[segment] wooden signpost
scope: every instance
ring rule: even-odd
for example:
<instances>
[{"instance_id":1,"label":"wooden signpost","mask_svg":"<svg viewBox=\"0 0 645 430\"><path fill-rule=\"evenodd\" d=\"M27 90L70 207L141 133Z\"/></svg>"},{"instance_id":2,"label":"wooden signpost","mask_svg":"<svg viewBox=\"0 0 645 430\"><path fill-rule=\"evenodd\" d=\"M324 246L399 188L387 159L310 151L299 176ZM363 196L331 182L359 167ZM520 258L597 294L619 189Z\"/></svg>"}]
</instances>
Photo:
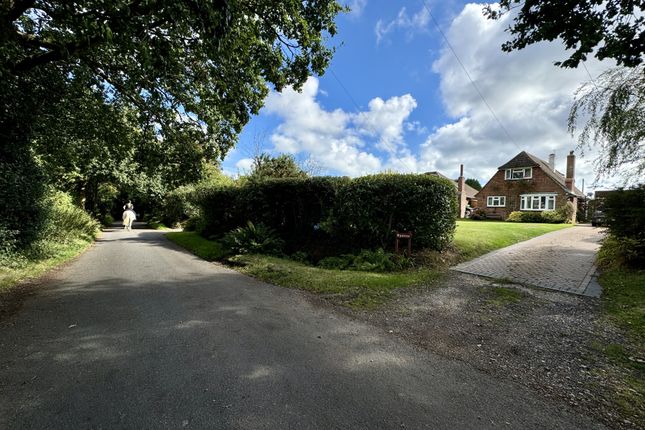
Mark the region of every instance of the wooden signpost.
<instances>
[{"instance_id":1,"label":"wooden signpost","mask_svg":"<svg viewBox=\"0 0 645 430\"><path fill-rule=\"evenodd\" d=\"M396 231L395 248L395 253L398 254L400 253L400 248L399 244L400 240L407 240L407 253L408 257L411 256L411 244L412 232L400 232Z\"/></svg>"}]
</instances>

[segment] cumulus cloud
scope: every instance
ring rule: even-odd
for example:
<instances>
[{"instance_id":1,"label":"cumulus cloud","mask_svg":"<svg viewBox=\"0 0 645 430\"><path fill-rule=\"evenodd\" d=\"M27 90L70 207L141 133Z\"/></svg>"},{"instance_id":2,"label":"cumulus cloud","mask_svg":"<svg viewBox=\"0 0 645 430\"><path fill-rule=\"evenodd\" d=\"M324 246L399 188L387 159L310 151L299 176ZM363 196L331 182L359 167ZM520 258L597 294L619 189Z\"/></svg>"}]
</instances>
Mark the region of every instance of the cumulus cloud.
<instances>
[{"instance_id":1,"label":"cumulus cloud","mask_svg":"<svg viewBox=\"0 0 645 430\"><path fill-rule=\"evenodd\" d=\"M356 113L350 113L339 109L328 111L322 108L316 98L319 91L319 81L315 78L310 76L300 93L288 88L280 93L272 92L267 99L265 108L267 113L278 115L283 121L271 137L276 151L294 154L308 154L324 171L352 176L375 172L388 168L374 150L379 149L393 159L409 156L409 150L404 143L404 137L406 120L417 105L416 100L409 94L392 97L386 100L376 97L368 103L368 110Z\"/></svg>"},{"instance_id":2,"label":"cumulus cloud","mask_svg":"<svg viewBox=\"0 0 645 430\"><path fill-rule=\"evenodd\" d=\"M375 33L378 45L389 33L396 31L405 31L409 38L419 32L426 31L430 17L428 10L422 5L420 10L411 16L408 13L405 7L401 8L396 18L386 23L382 20L378 20L375 27Z\"/></svg>"},{"instance_id":3,"label":"cumulus cloud","mask_svg":"<svg viewBox=\"0 0 645 430\"><path fill-rule=\"evenodd\" d=\"M576 147L576 142L568 133L566 127L568 114L576 87L589 78L584 69L561 69L552 64L564 56L564 49L558 41L530 46L520 52L502 53L499 46L509 37L504 31L512 17L507 16L498 21L487 20L482 14L482 5L468 4L454 20L445 34L482 95L495 114L489 110L450 49L446 45L433 65L433 70L440 75L440 89L445 109L455 120L440 127L431 134L422 146L418 157L421 163L435 163L438 169L453 172L462 163L466 165L467 176L473 176L487 181L498 167L523 149L545 160L553 150L556 154L556 167L563 171L566 154ZM586 160L578 160L577 171L582 175L592 177L591 166ZM608 65L590 60L586 66L596 75Z\"/></svg>"}]
</instances>

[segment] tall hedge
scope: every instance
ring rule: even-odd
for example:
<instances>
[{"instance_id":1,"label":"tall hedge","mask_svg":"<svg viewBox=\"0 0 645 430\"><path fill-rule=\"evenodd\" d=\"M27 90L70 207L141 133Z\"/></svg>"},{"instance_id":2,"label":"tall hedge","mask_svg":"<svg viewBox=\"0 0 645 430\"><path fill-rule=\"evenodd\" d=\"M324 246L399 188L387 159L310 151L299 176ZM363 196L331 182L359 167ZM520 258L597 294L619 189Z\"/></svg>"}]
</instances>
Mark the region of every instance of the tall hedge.
<instances>
[{"instance_id":1,"label":"tall hedge","mask_svg":"<svg viewBox=\"0 0 645 430\"><path fill-rule=\"evenodd\" d=\"M614 240L616 247L622 255L616 257L622 259L626 265L639 269L645 268L645 185L641 185L635 188L626 190L618 190L608 195L603 203L606 223L610 235Z\"/></svg>"},{"instance_id":2,"label":"tall hedge","mask_svg":"<svg viewBox=\"0 0 645 430\"><path fill-rule=\"evenodd\" d=\"M286 241L287 251L304 250L329 254L319 248L333 247L340 252L365 248L371 249L380 247L388 249L393 246L394 230L413 231L413 243L415 247L441 250L453 240L457 207L455 185L448 180L425 175L398 175L388 174L370 176L354 179L330 177L296 178L278 178L247 182L233 186L223 186L200 190L194 197L202 213L201 234L207 237L214 236L218 237L251 221L255 224L261 223L275 230Z\"/></svg>"},{"instance_id":3,"label":"tall hedge","mask_svg":"<svg viewBox=\"0 0 645 430\"><path fill-rule=\"evenodd\" d=\"M412 241L415 248L426 248L441 250L452 242L456 224L457 202L456 186L451 181L428 175L380 174L356 178L341 189L335 203L333 218L334 234L342 236L356 248L391 248L395 239L394 231L411 231L413 235Z\"/></svg>"}]
</instances>

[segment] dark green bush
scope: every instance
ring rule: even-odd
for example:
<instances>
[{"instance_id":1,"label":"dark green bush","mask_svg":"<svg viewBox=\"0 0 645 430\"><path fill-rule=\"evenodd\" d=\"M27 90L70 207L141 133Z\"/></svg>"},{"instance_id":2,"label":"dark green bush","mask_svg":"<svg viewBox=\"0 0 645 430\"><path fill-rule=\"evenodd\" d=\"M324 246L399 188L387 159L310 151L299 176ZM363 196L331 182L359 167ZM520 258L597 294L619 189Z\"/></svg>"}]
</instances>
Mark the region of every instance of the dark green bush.
<instances>
[{"instance_id":1,"label":"dark green bush","mask_svg":"<svg viewBox=\"0 0 645 430\"><path fill-rule=\"evenodd\" d=\"M314 262L326 256L363 249L393 248L394 230L413 231L413 243L415 247L441 250L451 242L455 230L456 189L450 181L426 175L389 175L369 176L352 180L347 178L329 177L269 179L258 181L250 181L234 186L221 186L197 190L194 197L201 211L202 227L196 230L204 237L219 237L249 221L261 223L275 230L280 237L285 240L287 252L306 251Z\"/></svg>"},{"instance_id":2,"label":"dark green bush","mask_svg":"<svg viewBox=\"0 0 645 430\"><path fill-rule=\"evenodd\" d=\"M486 213L483 209L479 208L475 208L472 213L470 217L470 219L475 220L483 220L487 219L487 217Z\"/></svg>"},{"instance_id":3,"label":"dark green bush","mask_svg":"<svg viewBox=\"0 0 645 430\"><path fill-rule=\"evenodd\" d=\"M619 190L608 195L604 202L605 222L610 236L604 242L599 256L600 260L608 261L613 256L622 266L639 269L645 268L645 185L641 185L635 188L627 190Z\"/></svg>"},{"instance_id":4,"label":"dark green bush","mask_svg":"<svg viewBox=\"0 0 645 430\"><path fill-rule=\"evenodd\" d=\"M174 226L185 221L198 214L198 209L194 204L192 198L195 191L195 186L182 186L166 194L163 199L161 211L161 221L168 226Z\"/></svg>"},{"instance_id":5,"label":"dark green bush","mask_svg":"<svg viewBox=\"0 0 645 430\"><path fill-rule=\"evenodd\" d=\"M330 226L333 235L342 239L354 249L374 249L379 248L392 249L394 241L394 231L412 231L413 235L412 242L414 247L442 250L452 242L456 225L457 195L455 185L449 180L427 175L380 174L356 178L341 187L336 201Z\"/></svg>"},{"instance_id":6,"label":"dark green bush","mask_svg":"<svg viewBox=\"0 0 645 430\"><path fill-rule=\"evenodd\" d=\"M223 244L230 249L233 253L240 254L280 254L284 246L284 241L278 237L274 230L260 223L254 224L249 220L246 226L235 229L225 235L223 239Z\"/></svg>"}]
</instances>

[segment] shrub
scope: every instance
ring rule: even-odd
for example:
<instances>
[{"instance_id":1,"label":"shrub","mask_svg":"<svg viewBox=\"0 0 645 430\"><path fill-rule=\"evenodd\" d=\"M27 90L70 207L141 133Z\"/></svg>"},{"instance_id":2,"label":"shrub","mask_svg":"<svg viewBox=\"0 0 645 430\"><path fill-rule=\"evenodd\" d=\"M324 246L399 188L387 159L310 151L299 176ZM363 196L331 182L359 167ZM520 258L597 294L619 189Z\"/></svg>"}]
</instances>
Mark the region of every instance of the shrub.
<instances>
[{"instance_id":1,"label":"shrub","mask_svg":"<svg viewBox=\"0 0 645 430\"><path fill-rule=\"evenodd\" d=\"M456 189L452 181L428 175L417 175L381 174L356 178L339 189L332 216L332 233L343 240L354 249L390 248L394 240L394 231L413 231L413 245L417 248L426 248L441 250L451 243L456 225L455 213L457 209Z\"/></svg>"},{"instance_id":2,"label":"shrub","mask_svg":"<svg viewBox=\"0 0 645 430\"><path fill-rule=\"evenodd\" d=\"M236 254L280 254L284 245L284 241L278 237L274 230L262 224L254 224L249 220L247 226L238 228L226 234L223 239L223 244Z\"/></svg>"},{"instance_id":3,"label":"shrub","mask_svg":"<svg viewBox=\"0 0 645 430\"><path fill-rule=\"evenodd\" d=\"M425 175L389 175L370 176L354 179L330 177L265 179L261 181L244 181L235 186L218 186L195 191L195 200L200 208L204 228L196 230L205 237L220 237L227 232L242 226L248 220L254 223L261 223L275 230L285 242L287 252L306 251L314 262L329 255L365 249L388 248L393 246L394 230L413 231L413 245L418 248L442 249L452 241L455 227L456 189L452 181Z\"/></svg>"},{"instance_id":4,"label":"shrub","mask_svg":"<svg viewBox=\"0 0 645 430\"><path fill-rule=\"evenodd\" d=\"M515 211L511 212L505 221L512 222L537 223L561 223L565 222L565 219L561 212L556 211L528 212Z\"/></svg>"},{"instance_id":5,"label":"shrub","mask_svg":"<svg viewBox=\"0 0 645 430\"><path fill-rule=\"evenodd\" d=\"M191 198L192 198L195 191L195 186L182 186L166 194L163 199L161 211L161 219L163 223L169 226L174 226L189 219L191 217L197 215L198 211Z\"/></svg>"},{"instance_id":6,"label":"shrub","mask_svg":"<svg viewBox=\"0 0 645 430\"><path fill-rule=\"evenodd\" d=\"M634 238L618 238L610 234L603 241L597 257L598 265L604 269L608 269L625 267L630 268L641 268L645 267L645 240Z\"/></svg>"},{"instance_id":7,"label":"shrub","mask_svg":"<svg viewBox=\"0 0 645 430\"><path fill-rule=\"evenodd\" d=\"M599 256L599 260L606 265L610 262L611 257L615 259L615 264L633 268L641 268L645 266L645 185L641 185L633 189L627 190L619 190L607 196L604 203L605 220L609 235L603 244Z\"/></svg>"},{"instance_id":8,"label":"shrub","mask_svg":"<svg viewBox=\"0 0 645 430\"><path fill-rule=\"evenodd\" d=\"M349 270L376 272L388 272L406 269L412 266L412 259L386 252L381 248L374 250L362 250L356 255L346 254L339 256L333 256L322 259L318 264L320 267L328 269Z\"/></svg>"},{"instance_id":9,"label":"shrub","mask_svg":"<svg viewBox=\"0 0 645 430\"><path fill-rule=\"evenodd\" d=\"M572 202L566 201L564 204L557 208L555 212L559 221L554 221L557 223L562 223L566 222L568 223L572 221L575 208ZM543 212L544 214L549 212Z\"/></svg>"},{"instance_id":10,"label":"shrub","mask_svg":"<svg viewBox=\"0 0 645 430\"><path fill-rule=\"evenodd\" d=\"M50 190L50 194L44 199L44 204L46 208L46 227L43 232L42 238L49 240L63 242L72 240L78 237L88 240L93 240L96 236L100 228L99 224L95 219L82 209L74 204L70 195L59 191Z\"/></svg>"}]
</instances>

